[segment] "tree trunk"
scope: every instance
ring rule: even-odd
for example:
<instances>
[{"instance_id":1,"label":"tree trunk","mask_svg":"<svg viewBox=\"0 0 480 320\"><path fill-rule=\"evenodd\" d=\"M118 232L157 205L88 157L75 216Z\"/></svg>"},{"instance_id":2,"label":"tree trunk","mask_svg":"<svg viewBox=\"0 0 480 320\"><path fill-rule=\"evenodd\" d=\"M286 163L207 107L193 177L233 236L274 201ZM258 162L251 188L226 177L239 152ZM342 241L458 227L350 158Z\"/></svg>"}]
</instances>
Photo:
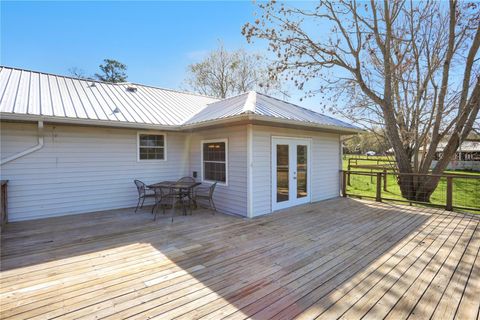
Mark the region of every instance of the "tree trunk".
<instances>
[{"instance_id":1,"label":"tree trunk","mask_svg":"<svg viewBox=\"0 0 480 320\"><path fill-rule=\"evenodd\" d=\"M401 191L402 197L409 200L423 202L430 202L430 198L432 194L435 190L440 180L440 177L424 175L403 175L399 174L398 179L398 183Z\"/></svg>"}]
</instances>

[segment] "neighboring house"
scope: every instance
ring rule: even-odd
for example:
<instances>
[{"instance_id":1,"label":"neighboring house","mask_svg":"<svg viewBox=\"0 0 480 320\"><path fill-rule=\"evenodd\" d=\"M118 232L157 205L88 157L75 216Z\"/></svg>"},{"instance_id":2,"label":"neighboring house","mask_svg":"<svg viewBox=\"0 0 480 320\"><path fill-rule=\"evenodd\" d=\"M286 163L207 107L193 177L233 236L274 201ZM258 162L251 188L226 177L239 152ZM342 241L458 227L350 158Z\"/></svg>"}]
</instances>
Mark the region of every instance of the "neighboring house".
<instances>
[{"instance_id":1,"label":"neighboring house","mask_svg":"<svg viewBox=\"0 0 480 320\"><path fill-rule=\"evenodd\" d=\"M189 175L204 183L219 182L214 198L219 211L249 217L258 216L291 206L339 196L339 171L341 167L340 135L359 132L357 127L298 106L255 92L250 92L222 100L194 94L130 83L116 84L67 77L6 67L0 68L1 150L1 179L9 179L9 220L13 221L136 206L136 191L133 180L139 179L147 183L176 179Z\"/></svg>"},{"instance_id":2,"label":"neighboring house","mask_svg":"<svg viewBox=\"0 0 480 320\"><path fill-rule=\"evenodd\" d=\"M467 170L480 171L480 139L471 137L469 136L466 140L462 142L455 154L452 158L447 167L447 169L452 170ZM437 161L441 158L442 154L447 142L441 141L438 146L435 155L435 159L432 163L432 167L436 165Z\"/></svg>"}]
</instances>

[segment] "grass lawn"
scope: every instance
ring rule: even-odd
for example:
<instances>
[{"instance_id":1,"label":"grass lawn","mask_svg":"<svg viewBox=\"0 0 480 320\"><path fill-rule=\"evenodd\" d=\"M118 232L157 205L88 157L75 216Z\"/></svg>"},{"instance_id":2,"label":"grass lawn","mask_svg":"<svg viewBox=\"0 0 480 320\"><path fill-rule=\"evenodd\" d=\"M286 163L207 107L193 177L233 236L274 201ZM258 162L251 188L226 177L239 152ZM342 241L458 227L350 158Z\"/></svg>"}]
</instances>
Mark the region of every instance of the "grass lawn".
<instances>
[{"instance_id":1,"label":"grass lawn","mask_svg":"<svg viewBox=\"0 0 480 320\"><path fill-rule=\"evenodd\" d=\"M480 209L480 179L473 179L462 177L453 179L453 205L457 207L463 207L476 208ZM375 197L376 193L376 177L356 175L351 175L350 179L351 185L347 187L347 194L353 194L361 196L366 196ZM383 183L382 186L382 198L404 199L401 195L400 189L397 183L395 175L387 175L387 191L383 191ZM431 197L431 203L441 205L445 205L446 201L446 178L442 178L439 183L436 190ZM456 174L476 176L480 177L480 173L467 171L445 171L451 174ZM388 157L369 157L369 159L379 159L378 165L388 165ZM379 172L380 170L361 168L352 168L351 171L374 172ZM360 165L367 165L378 164L376 162L365 160L356 162ZM343 169L347 171L348 155L343 160ZM480 211L475 212L480 214Z\"/></svg>"}]
</instances>

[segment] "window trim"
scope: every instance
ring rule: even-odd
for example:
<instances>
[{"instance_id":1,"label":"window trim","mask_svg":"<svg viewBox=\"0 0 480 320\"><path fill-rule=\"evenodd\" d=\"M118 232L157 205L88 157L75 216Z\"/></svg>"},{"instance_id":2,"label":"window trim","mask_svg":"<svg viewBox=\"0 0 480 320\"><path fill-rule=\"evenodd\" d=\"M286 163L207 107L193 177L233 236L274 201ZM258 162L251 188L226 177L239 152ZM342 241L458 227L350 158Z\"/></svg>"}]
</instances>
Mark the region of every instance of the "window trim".
<instances>
[{"instance_id":1,"label":"window trim","mask_svg":"<svg viewBox=\"0 0 480 320\"><path fill-rule=\"evenodd\" d=\"M229 159L228 138L218 138L220 139L215 139L201 140L200 143L201 166L201 182L209 183L212 184L216 182L217 182L217 185L226 186L228 186L228 179L229 181L228 174L228 163ZM225 182L209 180L204 179L204 162L203 147L205 143L212 143L215 142L224 142L225 144Z\"/></svg>"},{"instance_id":2,"label":"window trim","mask_svg":"<svg viewBox=\"0 0 480 320\"><path fill-rule=\"evenodd\" d=\"M167 134L163 132L153 131L137 131L137 162L146 162L150 163L163 162L167 161ZM162 159L140 159L140 135L162 135L164 138L164 147L163 145L164 153L164 158Z\"/></svg>"}]
</instances>

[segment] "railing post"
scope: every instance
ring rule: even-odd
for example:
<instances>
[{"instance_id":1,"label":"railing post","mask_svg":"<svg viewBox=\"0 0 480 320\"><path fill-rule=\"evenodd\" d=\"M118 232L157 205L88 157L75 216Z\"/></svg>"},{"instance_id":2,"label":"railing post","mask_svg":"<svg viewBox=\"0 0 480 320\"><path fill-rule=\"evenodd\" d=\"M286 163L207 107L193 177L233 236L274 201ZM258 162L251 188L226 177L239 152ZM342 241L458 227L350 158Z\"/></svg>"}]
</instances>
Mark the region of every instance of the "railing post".
<instances>
[{"instance_id":1,"label":"railing post","mask_svg":"<svg viewBox=\"0 0 480 320\"><path fill-rule=\"evenodd\" d=\"M384 191L388 191L387 188L387 171L385 168L383 171L383 189Z\"/></svg>"},{"instance_id":2,"label":"railing post","mask_svg":"<svg viewBox=\"0 0 480 320\"><path fill-rule=\"evenodd\" d=\"M346 197L347 196L346 191L346 187L347 173L346 171L342 171L342 197Z\"/></svg>"},{"instance_id":3,"label":"railing post","mask_svg":"<svg viewBox=\"0 0 480 320\"><path fill-rule=\"evenodd\" d=\"M350 172L351 169L350 162L352 159L349 158L348 161L347 171ZM351 186L350 177L350 173L349 172L347 178L348 178L347 182L348 186Z\"/></svg>"},{"instance_id":4,"label":"railing post","mask_svg":"<svg viewBox=\"0 0 480 320\"><path fill-rule=\"evenodd\" d=\"M377 202L381 202L382 201L381 196L381 190L382 174L381 172L377 172L376 190L376 200Z\"/></svg>"},{"instance_id":5,"label":"railing post","mask_svg":"<svg viewBox=\"0 0 480 320\"><path fill-rule=\"evenodd\" d=\"M447 178L446 198L446 210L449 211L453 211L453 177L449 176Z\"/></svg>"}]
</instances>

